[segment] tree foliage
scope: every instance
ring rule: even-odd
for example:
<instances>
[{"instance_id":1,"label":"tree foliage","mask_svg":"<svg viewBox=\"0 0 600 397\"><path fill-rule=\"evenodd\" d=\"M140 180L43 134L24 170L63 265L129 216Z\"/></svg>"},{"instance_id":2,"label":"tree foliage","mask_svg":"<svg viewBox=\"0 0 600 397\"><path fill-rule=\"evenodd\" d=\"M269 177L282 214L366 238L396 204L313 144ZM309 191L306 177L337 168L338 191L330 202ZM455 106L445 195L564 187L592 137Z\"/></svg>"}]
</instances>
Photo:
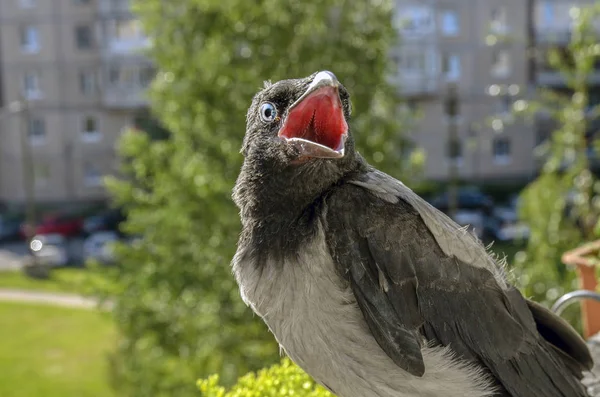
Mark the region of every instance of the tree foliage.
<instances>
[{"instance_id":1,"label":"tree foliage","mask_svg":"<svg viewBox=\"0 0 600 397\"><path fill-rule=\"evenodd\" d=\"M222 0L138 0L135 7L153 44L149 54L159 70L150 94L153 111L169 134L167 139L154 140L147 134L133 130L124 135L120 145L125 179L107 181L115 198L127 211L126 232L139 237L134 244L118 247L120 265L115 277L115 314L121 341L112 361L114 381L123 396L190 396L196 394L194 383L196 378L218 372L226 384L234 381L239 375L271 363L277 359L277 347L271 334L242 302L230 271L229 262L233 255L239 229L238 213L229 197L242 160L239 150L245 128L245 114L253 96L265 80L307 76L317 70L332 70L349 90L353 104L352 128L356 131L358 149L374 164L396 176L402 172L403 141L395 91L386 81L388 52L396 36L391 24L392 2L382 0L363 2L332 0L309 2Z\"/></svg>"},{"instance_id":2,"label":"tree foliage","mask_svg":"<svg viewBox=\"0 0 600 397\"><path fill-rule=\"evenodd\" d=\"M590 122L597 118L600 108L589 104L590 76L600 58L600 45L593 25L600 15L600 6L595 5L583 8L572 8L571 13L573 30L568 46L564 49L553 48L547 54L549 65L560 72L566 83L566 94L544 87L539 92L539 100L531 101L521 100L514 103L514 110L527 117L530 121L543 119L552 120L555 127L547 140L537 148L537 155L543 159L540 175L523 191L521 216L530 226L531 234L526 251L516 257L516 271L526 294L549 305L559 296L573 288L574 272L568 270L560 261L562 253L594 238L594 227L600 208L600 186L590 167L590 146L589 142Z\"/></svg>"}]
</instances>

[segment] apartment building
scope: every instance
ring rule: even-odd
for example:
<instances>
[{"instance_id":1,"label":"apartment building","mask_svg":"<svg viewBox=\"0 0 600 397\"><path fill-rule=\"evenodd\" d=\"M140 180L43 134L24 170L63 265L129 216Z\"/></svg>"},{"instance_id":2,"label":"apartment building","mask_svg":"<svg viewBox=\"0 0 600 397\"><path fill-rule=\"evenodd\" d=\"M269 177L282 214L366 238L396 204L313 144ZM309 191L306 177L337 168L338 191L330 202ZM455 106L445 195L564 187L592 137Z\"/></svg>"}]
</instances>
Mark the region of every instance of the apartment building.
<instances>
[{"instance_id":1,"label":"apartment building","mask_svg":"<svg viewBox=\"0 0 600 397\"><path fill-rule=\"evenodd\" d=\"M26 174L23 160L30 153L33 160L33 189L37 201L65 201L99 199L107 197L100 180L103 174L115 173L117 161L114 145L123 129L131 125L146 106L144 92L154 72L151 62L139 52L150 44L131 12L129 0L1 0L0 5L0 178L0 201L22 202L26 195ZM420 111L421 117L413 134L413 140L427 151L425 177L437 180L448 179L450 165L455 163L459 179L478 181L527 179L535 175L538 165L533 156L534 147L547 137L552 125L542 118L532 125L509 123L509 109L519 100L528 96L536 86L547 86L564 91L565 83L560 74L546 66L543 54L548 47L566 45L570 35L570 11L574 5L589 3L594 0L396 0L395 23L402 37L402 44L391 53L398 70L394 78L410 106ZM457 119L458 147L454 148L455 158L449 158L449 123L444 104L451 83L457 86L461 114ZM25 98L29 104L27 112L16 112L13 103ZM539 57L528 56L527 45L533 36ZM592 93L592 103L600 103L600 95ZM600 84L600 72L591 78Z\"/></svg>"},{"instance_id":2,"label":"apartment building","mask_svg":"<svg viewBox=\"0 0 600 397\"><path fill-rule=\"evenodd\" d=\"M0 5L0 105L3 110L0 114L0 201L22 202L26 195L26 174L23 159L29 150L33 166L33 187L36 200L42 202L102 199L107 196L101 182L102 175L116 172L117 159L115 151L115 143L125 127L132 124L139 111L146 107L144 91L154 72L151 63L139 52L149 44L138 23L131 13L128 0L1 0ZM26 99L28 112L13 112L14 103Z\"/></svg>"},{"instance_id":3,"label":"apartment building","mask_svg":"<svg viewBox=\"0 0 600 397\"><path fill-rule=\"evenodd\" d=\"M594 3L594 0L580 0L576 1L570 0L537 1L533 17L536 40L537 55L535 59L535 78L536 84L564 94L570 94L564 76L549 65L547 53L550 48L565 49L570 40L573 28L571 14L578 11L576 7ZM596 62L594 69L588 78L589 109L600 104L600 62ZM540 114L537 121L538 140L546 139L553 128L554 121L544 114ZM595 120L589 127L588 135L597 135L600 120ZM600 165L600 157L590 149L589 153L594 167ZM600 29L600 23L596 26Z\"/></svg>"},{"instance_id":4,"label":"apartment building","mask_svg":"<svg viewBox=\"0 0 600 397\"><path fill-rule=\"evenodd\" d=\"M528 20L528 2L523 0L447 0L441 1L433 0L397 1L396 18L402 41L392 56L399 67L395 79L409 105L419 110L421 117L413 134L415 143L425 149L427 156L425 177L437 180L448 179L451 162L455 162L458 178L472 181L509 180L530 178L536 170L532 152L537 140L533 127L507 119L509 111L515 102L524 97L529 87L527 54ZM449 158L449 120L445 113L445 101L451 84L457 88L460 113L456 121L458 141L453 158Z\"/></svg>"}]
</instances>

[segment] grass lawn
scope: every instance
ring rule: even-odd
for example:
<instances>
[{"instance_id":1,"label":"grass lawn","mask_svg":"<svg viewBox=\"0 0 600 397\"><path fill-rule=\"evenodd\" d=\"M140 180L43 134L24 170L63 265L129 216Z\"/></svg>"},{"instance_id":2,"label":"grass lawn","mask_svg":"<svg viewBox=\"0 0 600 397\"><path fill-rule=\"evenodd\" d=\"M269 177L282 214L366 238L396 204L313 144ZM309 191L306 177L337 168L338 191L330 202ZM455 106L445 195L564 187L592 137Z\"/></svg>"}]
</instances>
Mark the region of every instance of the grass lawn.
<instances>
[{"instance_id":1,"label":"grass lawn","mask_svg":"<svg viewBox=\"0 0 600 397\"><path fill-rule=\"evenodd\" d=\"M52 271L49 280L37 279L27 276L23 271L12 271L0 272L0 288L5 288L31 290L49 292L74 293L84 294L94 288L106 282L100 274L90 270L78 268L60 268Z\"/></svg>"},{"instance_id":2,"label":"grass lawn","mask_svg":"<svg viewBox=\"0 0 600 397\"><path fill-rule=\"evenodd\" d=\"M65 308L18 303L0 302L0 396L5 397L110 397L114 396L107 382L108 365L106 355L111 348L115 338L113 327L109 315L90 310Z\"/></svg>"}]
</instances>

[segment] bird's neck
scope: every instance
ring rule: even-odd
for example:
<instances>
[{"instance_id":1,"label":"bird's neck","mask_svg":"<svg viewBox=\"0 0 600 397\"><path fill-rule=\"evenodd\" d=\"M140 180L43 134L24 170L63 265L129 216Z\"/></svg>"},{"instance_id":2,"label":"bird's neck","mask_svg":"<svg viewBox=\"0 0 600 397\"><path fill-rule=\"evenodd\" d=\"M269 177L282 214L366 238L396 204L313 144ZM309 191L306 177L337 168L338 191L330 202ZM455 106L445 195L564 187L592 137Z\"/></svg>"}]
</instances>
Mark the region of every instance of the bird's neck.
<instances>
[{"instance_id":1,"label":"bird's neck","mask_svg":"<svg viewBox=\"0 0 600 397\"><path fill-rule=\"evenodd\" d=\"M307 240L312 236L323 208L327 190L311 192L313 194L295 194L288 184L271 184L263 179L259 182L247 179L240 175L240 180L236 186L234 197L237 205L240 209L242 225L242 241L252 247L252 251L264 258L268 257L278 260L283 259L285 255L292 254L298 251Z\"/></svg>"},{"instance_id":2,"label":"bird's neck","mask_svg":"<svg viewBox=\"0 0 600 397\"><path fill-rule=\"evenodd\" d=\"M356 152L351 152L348 156L336 163L326 162L314 163L314 167L308 166L301 168L271 166L267 164L250 161L245 162L238 178L234 192L234 200L241 210L242 224L248 220L256 220L261 223L271 220L278 222L293 222L303 216L333 188L352 174L359 172L366 167L366 162Z\"/></svg>"},{"instance_id":3,"label":"bird's neck","mask_svg":"<svg viewBox=\"0 0 600 397\"><path fill-rule=\"evenodd\" d=\"M246 175L241 174L235 189L235 200L241 212L242 222L258 220L261 224L269 222L291 222L296 219L322 195L326 189L312 189L302 188L294 185L292 176L287 177L283 174L269 180L270 176L263 175L254 177L258 174Z\"/></svg>"}]
</instances>

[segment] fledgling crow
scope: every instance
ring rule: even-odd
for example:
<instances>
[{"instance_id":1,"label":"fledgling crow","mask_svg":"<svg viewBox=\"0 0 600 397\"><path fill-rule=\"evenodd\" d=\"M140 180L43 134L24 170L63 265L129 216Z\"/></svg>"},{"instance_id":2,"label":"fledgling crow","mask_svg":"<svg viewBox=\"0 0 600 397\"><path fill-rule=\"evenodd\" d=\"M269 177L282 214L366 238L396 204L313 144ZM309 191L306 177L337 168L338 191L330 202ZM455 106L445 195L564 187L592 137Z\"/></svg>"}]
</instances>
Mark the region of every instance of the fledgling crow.
<instances>
[{"instance_id":1,"label":"fledgling crow","mask_svg":"<svg viewBox=\"0 0 600 397\"><path fill-rule=\"evenodd\" d=\"M583 371L591 369L592 359L585 343L567 323L543 307L524 298L506 278L502 267L479 241L400 182L367 164L356 150L348 125L351 109L349 94L331 72L322 71L305 78L268 83L254 98L247 115L247 128L242 150L245 160L233 194L239 208L243 228L232 267L244 301L264 320L288 356L324 387L341 397L472 397L495 396L528 397L582 397L588 395L580 382Z\"/></svg>"}]
</instances>

